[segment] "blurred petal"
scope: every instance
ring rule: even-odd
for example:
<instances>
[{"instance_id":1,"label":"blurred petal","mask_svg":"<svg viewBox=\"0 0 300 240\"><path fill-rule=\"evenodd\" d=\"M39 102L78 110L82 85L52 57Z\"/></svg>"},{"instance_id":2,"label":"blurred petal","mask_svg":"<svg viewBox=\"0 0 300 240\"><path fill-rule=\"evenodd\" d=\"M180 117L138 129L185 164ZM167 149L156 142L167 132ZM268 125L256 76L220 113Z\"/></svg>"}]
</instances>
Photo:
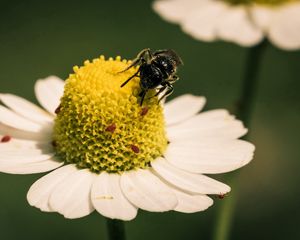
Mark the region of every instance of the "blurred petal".
<instances>
[{"instance_id":1,"label":"blurred petal","mask_svg":"<svg viewBox=\"0 0 300 240\"><path fill-rule=\"evenodd\" d=\"M272 43L277 46L283 49L288 50L292 50L299 49L300 47L300 3L291 3L286 5L286 7L281 7L274 16L270 25L269 34L269 38Z\"/></svg>"},{"instance_id":2,"label":"blurred petal","mask_svg":"<svg viewBox=\"0 0 300 240\"><path fill-rule=\"evenodd\" d=\"M38 100L41 105L50 113L54 115L55 113L56 108L59 106L60 102L60 98L62 97L64 89L64 81L59 78L55 76L50 76L46 78L38 80L35 85L35 93Z\"/></svg>"},{"instance_id":3,"label":"blurred petal","mask_svg":"<svg viewBox=\"0 0 300 240\"><path fill-rule=\"evenodd\" d=\"M216 40L217 36L217 32L216 30L218 21L220 21L222 14L227 11L227 4L220 1L206 1L200 8L196 8L191 12L188 15L182 22L182 27L183 31L190 35L199 40L206 41L211 41Z\"/></svg>"},{"instance_id":4,"label":"blurred petal","mask_svg":"<svg viewBox=\"0 0 300 240\"><path fill-rule=\"evenodd\" d=\"M120 183L120 175L116 174L109 174L104 172L97 176L93 184L91 194L92 201L93 205L98 212L104 216L113 219L118 219L127 221L135 218L137 214L137 208L134 206L126 199L121 190Z\"/></svg>"},{"instance_id":5,"label":"blurred petal","mask_svg":"<svg viewBox=\"0 0 300 240\"><path fill-rule=\"evenodd\" d=\"M204 97L196 96L188 94L185 94L170 101L165 104L165 108L164 111L165 115L166 125L170 125L178 123L183 121L195 115L200 111L201 111L204 106L206 101Z\"/></svg>"},{"instance_id":6,"label":"blurred petal","mask_svg":"<svg viewBox=\"0 0 300 240\"><path fill-rule=\"evenodd\" d=\"M4 104L15 112L26 118L35 122L43 123L46 122L52 122L54 117L50 115L46 112L34 104L18 96L10 94L0 94L0 99Z\"/></svg>"},{"instance_id":7,"label":"blurred petal","mask_svg":"<svg viewBox=\"0 0 300 240\"><path fill-rule=\"evenodd\" d=\"M222 15L217 24L217 29L218 35L221 39L239 44L243 46L252 46L260 42L263 38L263 31L259 28L253 24L251 18L250 20L247 6L238 6L236 7L230 6Z\"/></svg>"},{"instance_id":8,"label":"blurred petal","mask_svg":"<svg viewBox=\"0 0 300 240\"><path fill-rule=\"evenodd\" d=\"M83 217L89 214L94 211L90 195L91 191L91 187L96 175L92 173L87 169L79 170L74 172L70 175L63 181L58 183L56 187L53 190L49 200L50 208L54 211L58 212L66 217L71 219Z\"/></svg>"},{"instance_id":9,"label":"blurred petal","mask_svg":"<svg viewBox=\"0 0 300 240\"><path fill-rule=\"evenodd\" d=\"M151 162L151 164L156 173L157 173L165 180L175 186L183 190L195 193L206 194L224 194L230 192L230 187L220 182L206 176L199 174L190 173L180 169L172 165L162 158L159 158Z\"/></svg>"},{"instance_id":10,"label":"blurred petal","mask_svg":"<svg viewBox=\"0 0 300 240\"><path fill-rule=\"evenodd\" d=\"M274 12L275 12L273 8L269 8L264 6L259 5L255 5L250 9L249 9L251 14L251 18L255 25L260 28L264 31L268 29L273 17L274 17Z\"/></svg>"},{"instance_id":11,"label":"blurred petal","mask_svg":"<svg viewBox=\"0 0 300 240\"><path fill-rule=\"evenodd\" d=\"M123 173L121 177L121 187L123 192L129 201L139 208L149 211L156 212L161 212L166 211L173 210L177 204L177 200L176 195L172 192L171 188L165 184L149 170L140 169L127 172Z\"/></svg>"},{"instance_id":12,"label":"blurred petal","mask_svg":"<svg viewBox=\"0 0 300 240\"><path fill-rule=\"evenodd\" d=\"M176 23L187 17L192 10L202 5L202 2L205 2L205 0L158 0L160 1L155 1L153 4L153 9L163 18L168 21Z\"/></svg>"},{"instance_id":13,"label":"blurred petal","mask_svg":"<svg viewBox=\"0 0 300 240\"><path fill-rule=\"evenodd\" d=\"M49 212L53 210L49 207L49 198L53 190L57 185L59 183L63 181L72 173L78 170L75 164L70 164L62 167L56 170L37 180L30 188L27 195L27 199L30 205L38 208L43 211Z\"/></svg>"}]
</instances>

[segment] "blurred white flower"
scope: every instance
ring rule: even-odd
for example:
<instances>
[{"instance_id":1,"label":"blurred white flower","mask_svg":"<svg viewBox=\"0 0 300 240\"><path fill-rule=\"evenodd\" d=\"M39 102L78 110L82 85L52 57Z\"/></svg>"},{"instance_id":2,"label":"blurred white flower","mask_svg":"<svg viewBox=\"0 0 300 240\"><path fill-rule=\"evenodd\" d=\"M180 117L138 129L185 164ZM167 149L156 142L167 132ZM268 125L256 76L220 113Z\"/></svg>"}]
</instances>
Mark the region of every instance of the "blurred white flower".
<instances>
[{"instance_id":1,"label":"blurred white flower","mask_svg":"<svg viewBox=\"0 0 300 240\"><path fill-rule=\"evenodd\" d=\"M265 36L277 47L287 50L294 50L300 48L300 0L156 0L153 5L154 10L163 18L168 21L179 24L184 32L201 41L214 41L219 39L235 43L244 46L252 46L258 44Z\"/></svg>"},{"instance_id":2,"label":"blurred white flower","mask_svg":"<svg viewBox=\"0 0 300 240\"><path fill-rule=\"evenodd\" d=\"M253 156L254 147L251 143L238 139L247 132L242 123L222 109L209 111L198 114L205 104L205 98L187 94L174 99L163 106L157 105L157 100L149 103L147 111L141 108L136 98L132 96L132 86L138 86L138 79L131 81L124 89L119 86L127 77L116 73L128 66L126 62L98 59L90 63L86 62L84 67L74 68L76 73L70 75L66 83L54 76L36 82L35 88L37 99L46 111L22 98L11 94L0 94L0 99L5 106L0 105L0 172L16 174L29 174L53 171L35 182L30 189L27 196L29 204L47 212L57 212L68 218L79 218L87 215L95 210L109 218L127 220L134 219L139 208L149 211L158 212L173 210L188 213L202 211L212 205L213 201L207 194L222 195L230 191L230 187L205 175L223 173L237 169L249 163ZM106 121L115 123L107 127Z\"/></svg>"}]
</instances>

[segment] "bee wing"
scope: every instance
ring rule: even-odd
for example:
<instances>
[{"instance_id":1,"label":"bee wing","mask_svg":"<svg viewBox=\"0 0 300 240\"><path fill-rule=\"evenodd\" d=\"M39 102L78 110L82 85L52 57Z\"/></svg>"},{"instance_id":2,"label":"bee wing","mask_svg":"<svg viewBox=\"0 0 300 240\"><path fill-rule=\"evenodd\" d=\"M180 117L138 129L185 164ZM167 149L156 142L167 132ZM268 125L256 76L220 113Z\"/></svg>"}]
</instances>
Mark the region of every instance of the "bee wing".
<instances>
[{"instance_id":1,"label":"bee wing","mask_svg":"<svg viewBox=\"0 0 300 240\"><path fill-rule=\"evenodd\" d=\"M183 61L182 60L179 56L174 50L170 49L162 49L164 50L159 50L154 52L154 56L161 55L167 56L172 58L175 62L177 66L182 65L183 65Z\"/></svg>"}]
</instances>

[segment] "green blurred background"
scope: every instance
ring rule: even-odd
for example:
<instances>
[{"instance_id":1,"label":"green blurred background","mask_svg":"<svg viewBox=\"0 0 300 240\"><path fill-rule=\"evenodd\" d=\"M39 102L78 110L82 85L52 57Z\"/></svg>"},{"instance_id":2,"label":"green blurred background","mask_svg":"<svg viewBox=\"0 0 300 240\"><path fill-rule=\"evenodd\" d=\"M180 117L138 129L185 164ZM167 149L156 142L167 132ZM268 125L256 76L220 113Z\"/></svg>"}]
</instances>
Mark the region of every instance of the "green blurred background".
<instances>
[{"instance_id":1,"label":"green blurred background","mask_svg":"<svg viewBox=\"0 0 300 240\"><path fill-rule=\"evenodd\" d=\"M72 70L72 66L82 64L84 60L94 58L102 54L109 56L120 55L131 60L141 49L148 47L154 49L173 48L180 54L185 64L179 71L180 81L176 83L174 93L169 99L188 92L199 95L205 95L209 101L205 109L222 108L233 110L239 95L245 60L248 49L224 42L207 43L196 41L182 32L179 27L163 21L151 8L151 1L31 1L1 1L0 14L0 92L10 92L24 97L36 103L33 88L35 80L50 75L56 75L65 79ZM239 198L233 225L232 239L300 239L300 190L299 186L300 176L299 126L300 120L300 51L286 52L277 49L269 44L263 57L259 79L259 83L249 136L257 148L255 158L252 163L239 171ZM67 220L55 213L43 213L29 206L26 200L26 194L31 184L44 174L20 176L16 175L0 174L0 239L29 239L34 240L73 239L106 239L105 219L96 213L78 220ZM130 240L145 239L211 239L216 215L218 210L225 201L215 198L215 203L208 211L192 214L170 213L152 213L140 211L136 219L126 224L127 235ZM217 178L224 179L225 174Z\"/></svg>"}]
</instances>

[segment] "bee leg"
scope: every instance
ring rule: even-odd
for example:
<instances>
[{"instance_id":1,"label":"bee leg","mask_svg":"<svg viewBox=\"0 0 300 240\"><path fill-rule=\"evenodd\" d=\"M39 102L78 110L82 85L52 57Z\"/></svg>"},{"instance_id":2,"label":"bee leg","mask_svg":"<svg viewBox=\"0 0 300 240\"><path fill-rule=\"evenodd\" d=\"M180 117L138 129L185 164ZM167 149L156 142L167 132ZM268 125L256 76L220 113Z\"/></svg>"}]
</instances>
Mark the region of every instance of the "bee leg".
<instances>
[{"instance_id":1,"label":"bee leg","mask_svg":"<svg viewBox=\"0 0 300 240\"><path fill-rule=\"evenodd\" d=\"M179 77L177 75L173 75L172 78L171 78L167 81L171 84L175 83L178 79L179 81Z\"/></svg>"},{"instance_id":2,"label":"bee leg","mask_svg":"<svg viewBox=\"0 0 300 240\"><path fill-rule=\"evenodd\" d=\"M152 54L150 50L150 48L145 48L147 49L143 49L137 56L137 59L140 59L142 63L148 63L148 65L153 57Z\"/></svg>"},{"instance_id":3,"label":"bee leg","mask_svg":"<svg viewBox=\"0 0 300 240\"><path fill-rule=\"evenodd\" d=\"M168 86L163 86L157 90L159 91L155 93L156 94L152 96L147 98L148 99L152 98L157 96L164 91L167 87Z\"/></svg>"},{"instance_id":4,"label":"bee leg","mask_svg":"<svg viewBox=\"0 0 300 240\"><path fill-rule=\"evenodd\" d=\"M168 89L173 89L173 86L171 84L174 82L172 80L169 80L162 82L161 86L163 86L158 89L158 93L157 91L156 94L148 98L149 99L153 97L155 97L159 95L161 93L167 89L170 90ZM163 100L161 99L166 96L165 94L159 99L159 101ZM175 83L175 81L179 79L176 75L174 81ZM171 93L167 93L169 96L172 92Z\"/></svg>"},{"instance_id":5,"label":"bee leg","mask_svg":"<svg viewBox=\"0 0 300 240\"><path fill-rule=\"evenodd\" d=\"M120 72L119 73L125 72L126 71L133 67L140 65L144 63L148 63L151 60L152 56L151 52L149 48L145 49L143 49L137 56L129 66Z\"/></svg>"},{"instance_id":6,"label":"bee leg","mask_svg":"<svg viewBox=\"0 0 300 240\"><path fill-rule=\"evenodd\" d=\"M141 98L140 106L142 106L145 96L147 92L146 90L142 90L139 94L139 95Z\"/></svg>"},{"instance_id":7,"label":"bee leg","mask_svg":"<svg viewBox=\"0 0 300 240\"><path fill-rule=\"evenodd\" d=\"M167 87L168 86L164 86L160 88L158 92L154 95L154 97L157 96L164 91Z\"/></svg>"},{"instance_id":8,"label":"bee leg","mask_svg":"<svg viewBox=\"0 0 300 240\"><path fill-rule=\"evenodd\" d=\"M137 72L126 80L121 86L121 88L127 84L131 79L138 75L139 71L137 71Z\"/></svg>"},{"instance_id":9,"label":"bee leg","mask_svg":"<svg viewBox=\"0 0 300 240\"><path fill-rule=\"evenodd\" d=\"M132 64L131 64L126 68L123 70L117 73L121 73L125 72L131 68L137 66L141 64L142 60L137 58L138 59L133 60Z\"/></svg>"},{"instance_id":10,"label":"bee leg","mask_svg":"<svg viewBox=\"0 0 300 240\"><path fill-rule=\"evenodd\" d=\"M163 98L167 97L172 94L174 89L172 85L171 84L167 84L167 87L166 85L167 90L163 95L158 101L158 104Z\"/></svg>"}]
</instances>

